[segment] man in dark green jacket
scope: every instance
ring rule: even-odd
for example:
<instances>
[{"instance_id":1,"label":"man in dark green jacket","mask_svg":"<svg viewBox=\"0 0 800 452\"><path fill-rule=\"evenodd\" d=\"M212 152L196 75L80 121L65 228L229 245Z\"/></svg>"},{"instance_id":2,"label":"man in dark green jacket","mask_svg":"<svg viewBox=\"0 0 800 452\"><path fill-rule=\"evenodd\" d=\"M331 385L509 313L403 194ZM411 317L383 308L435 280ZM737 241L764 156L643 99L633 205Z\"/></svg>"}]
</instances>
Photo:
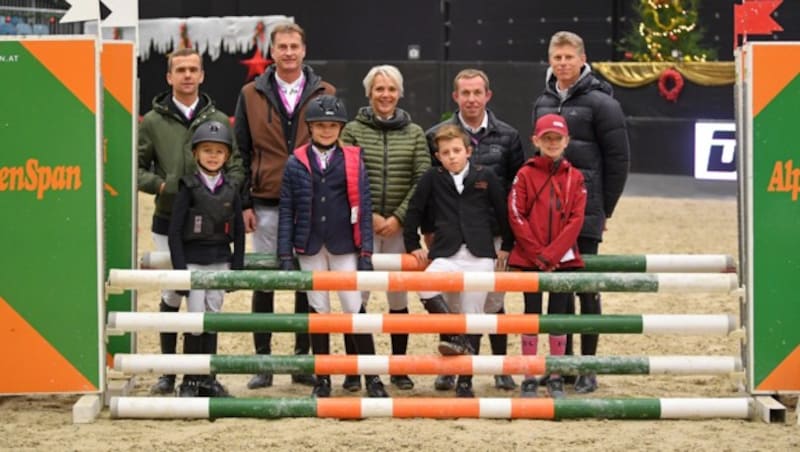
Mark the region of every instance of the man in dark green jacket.
<instances>
[{"instance_id":1,"label":"man in dark green jacket","mask_svg":"<svg viewBox=\"0 0 800 452\"><path fill-rule=\"evenodd\" d=\"M169 221L180 178L195 171L196 164L191 151L191 138L196 128L205 121L214 120L229 125L229 117L217 109L209 96L198 90L204 78L201 56L193 49L179 49L169 56L166 78L171 90L154 97L151 111L144 115L138 130L138 190L155 196L155 207L151 228L154 244L158 251L169 251L168 240ZM240 155L234 142L231 156L224 168L226 177L239 187L244 176ZM174 291L162 291L160 306L160 312L175 312L179 310L182 297ZM153 394L168 394L174 391L175 375L163 375L151 389ZM161 353L175 354L177 333L160 333Z\"/></svg>"}]
</instances>

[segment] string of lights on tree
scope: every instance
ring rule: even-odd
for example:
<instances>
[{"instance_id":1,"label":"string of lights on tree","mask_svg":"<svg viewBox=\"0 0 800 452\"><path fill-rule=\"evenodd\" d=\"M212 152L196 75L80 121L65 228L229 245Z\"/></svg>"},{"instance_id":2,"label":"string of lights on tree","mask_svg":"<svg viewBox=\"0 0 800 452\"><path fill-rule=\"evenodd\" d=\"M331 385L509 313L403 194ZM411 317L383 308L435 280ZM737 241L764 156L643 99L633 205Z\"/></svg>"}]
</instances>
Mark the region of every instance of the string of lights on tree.
<instances>
[{"instance_id":1,"label":"string of lights on tree","mask_svg":"<svg viewBox=\"0 0 800 452\"><path fill-rule=\"evenodd\" d=\"M633 30L626 40L627 45L626 58L635 61L676 62L705 61L717 59L713 50L702 47L700 43L703 31L698 24L698 11L701 0L639 0L635 11L638 16Z\"/></svg>"}]
</instances>

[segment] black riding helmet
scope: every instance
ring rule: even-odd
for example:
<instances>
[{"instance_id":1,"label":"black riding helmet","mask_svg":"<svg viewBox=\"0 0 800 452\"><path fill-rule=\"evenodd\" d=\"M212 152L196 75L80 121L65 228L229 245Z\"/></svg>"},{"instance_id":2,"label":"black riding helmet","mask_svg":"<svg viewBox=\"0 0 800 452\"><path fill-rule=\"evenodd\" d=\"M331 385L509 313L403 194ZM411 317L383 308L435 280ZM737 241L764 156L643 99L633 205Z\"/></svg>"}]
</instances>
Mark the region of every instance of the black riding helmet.
<instances>
[{"instance_id":1,"label":"black riding helmet","mask_svg":"<svg viewBox=\"0 0 800 452\"><path fill-rule=\"evenodd\" d=\"M205 122L198 126L192 137L192 148L195 148L200 142L215 142L222 143L228 146L230 152L232 145L232 137L229 128L220 122L214 120Z\"/></svg>"},{"instance_id":2,"label":"black riding helmet","mask_svg":"<svg viewBox=\"0 0 800 452\"><path fill-rule=\"evenodd\" d=\"M331 122L338 122L344 124L348 122L347 113L343 102L335 96L331 95L322 95L315 98L310 101L306 110L306 115L305 119L307 123L328 121Z\"/></svg>"}]
</instances>

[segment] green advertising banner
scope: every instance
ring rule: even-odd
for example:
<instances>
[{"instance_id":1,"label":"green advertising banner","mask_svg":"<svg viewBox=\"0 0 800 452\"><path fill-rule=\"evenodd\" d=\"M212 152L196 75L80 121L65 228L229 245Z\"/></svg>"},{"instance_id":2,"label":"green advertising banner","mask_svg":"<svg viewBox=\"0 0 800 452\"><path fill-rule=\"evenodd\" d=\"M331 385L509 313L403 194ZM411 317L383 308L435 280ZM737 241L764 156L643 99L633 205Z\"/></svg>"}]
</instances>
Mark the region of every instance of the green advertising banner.
<instances>
[{"instance_id":1,"label":"green advertising banner","mask_svg":"<svg viewBox=\"0 0 800 452\"><path fill-rule=\"evenodd\" d=\"M135 268L136 250L136 207L134 130L136 126L135 104L135 55L133 42L105 41L101 56L101 71L104 91L103 104L103 141L105 228L105 273L111 268ZM108 337L106 363L110 368L113 364L113 355L120 353L131 353L135 351L135 337L130 333L120 336ZM129 291L123 294L109 295L106 304L108 311L135 311L135 292Z\"/></svg>"},{"instance_id":2,"label":"green advertising banner","mask_svg":"<svg viewBox=\"0 0 800 452\"><path fill-rule=\"evenodd\" d=\"M103 374L101 339L102 275L100 264L102 243L99 169L98 162L98 74L96 45L93 38L71 37L67 39L0 39L0 85L3 89L0 117L0 210L0 249L4 250L0 264L0 346L0 394L41 393L93 393L101 391Z\"/></svg>"},{"instance_id":3,"label":"green advertising banner","mask_svg":"<svg viewBox=\"0 0 800 452\"><path fill-rule=\"evenodd\" d=\"M754 393L795 392L800 390L800 293L796 285L800 280L800 139L800 118L797 113L800 102L800 43L776 42L772 43L749 43L745 49L747 78L745 94L749 119L745 126L746 221L747 263L746 280L749 315L749 375L748 382L749 390Z\"/></svg>"}]
</instances>

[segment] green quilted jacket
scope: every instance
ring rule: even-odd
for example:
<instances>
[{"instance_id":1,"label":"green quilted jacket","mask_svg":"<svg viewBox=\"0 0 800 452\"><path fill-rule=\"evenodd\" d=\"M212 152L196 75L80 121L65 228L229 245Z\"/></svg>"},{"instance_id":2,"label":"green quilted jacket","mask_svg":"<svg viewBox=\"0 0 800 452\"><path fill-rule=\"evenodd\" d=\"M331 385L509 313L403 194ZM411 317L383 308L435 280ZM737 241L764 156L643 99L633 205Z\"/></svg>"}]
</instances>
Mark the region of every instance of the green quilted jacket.
<instances>
[{"instance_id":1,"label":"green quilted jacket","mask_svg":"<svg viewBox=\"0 0 800 452\"><path fill-rule=\"evenodd\" d=\"M418 180L430 166L430 157L424 132L420 126L411 122L410 114L398 108L393 118L385 121L375 116L371 107L362 107L353 121L347 123L342 133L342 141L346 144L360 146L363 150L363 156L369 179L373 212L385 217L394 216L404 224L408 203L413 194Z\"/></svg>"}]
</instances>

